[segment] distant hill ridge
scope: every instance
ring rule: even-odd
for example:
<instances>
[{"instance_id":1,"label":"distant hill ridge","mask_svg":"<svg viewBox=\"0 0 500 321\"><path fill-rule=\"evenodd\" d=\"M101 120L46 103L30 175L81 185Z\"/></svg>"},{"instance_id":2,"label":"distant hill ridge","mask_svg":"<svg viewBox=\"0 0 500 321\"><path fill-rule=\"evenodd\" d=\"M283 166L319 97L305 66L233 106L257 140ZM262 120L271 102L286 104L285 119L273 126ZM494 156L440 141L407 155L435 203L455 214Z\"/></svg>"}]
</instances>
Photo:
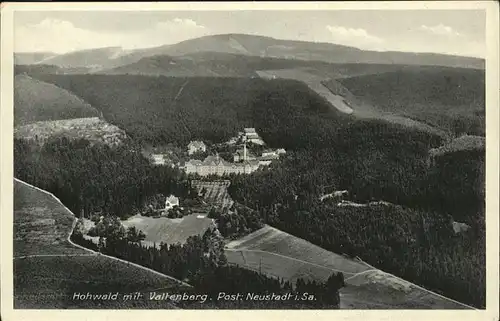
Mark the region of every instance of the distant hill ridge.
<instances>
[{"instance_id":1,"label":"distant hill ridge","mask_svg":"<svg viewBox=\"0 0 500 321\"><path fill-rule=\"evenodd\" d=\"M94 70L100 70L119 67L136 62L142 58L157 55L182 56L200 52L212 52L240 54L250 56L270 57L309 61L314 60L332 63L402 64L417 65L432 65L484 69L484 59L429 53L387 52L366 51L356 48L330 43L320 43L292 40L285 40L262 36L242 34L222 34L206 36L183 41L175 44L143 49L129 50L113 47L82 50L63 54L47 59L31 62L50 64L62 67L87 67L92 66ZM20 55L16 54L17 60L20 60Z\"/></svg>"}]
</instances>

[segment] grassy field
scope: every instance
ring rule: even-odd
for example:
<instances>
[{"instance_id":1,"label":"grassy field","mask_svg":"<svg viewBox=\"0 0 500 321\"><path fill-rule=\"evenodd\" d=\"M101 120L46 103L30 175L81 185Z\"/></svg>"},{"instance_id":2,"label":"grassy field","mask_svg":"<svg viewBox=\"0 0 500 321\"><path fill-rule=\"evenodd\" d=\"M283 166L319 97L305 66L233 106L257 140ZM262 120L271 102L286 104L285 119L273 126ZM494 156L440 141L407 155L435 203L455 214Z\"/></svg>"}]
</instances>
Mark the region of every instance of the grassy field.
<instances>
[{"instance_id":1,"label":"grassy field","mask_svg":"<svg viewBox=\"0 0 500 321\"><path fill-rule=\"evenodd\" d=\"M396 308L401 309L469 309L467 306L435 294L389 274L376 270L356 275L346 280L347 286L341 289L341 308L348 309L392 309Z\"/></svg>"},{"instance_id":2,"label":"grassy field","mask_svg":"<svg viewBox=\"0 0 500 321\"><path fill-rule=\"evenodd\" d=\"M149 301L149 292L155 290L157 292L177 290L177 284L169 279L106 257L100 256L55 256L53 257L33 257L14 260L14 278L15 308L151 308L160 308L164 309L175 308L170 302ZM87 292L94 294L118 293L118 300L79 300L73 298L74 293L86 294ZM142 292L143 298L136 300L124 300L123 295L133 292Z\"/></svg>"},{"instance_id":3,"label":"grassy field","mask_svg":"<svg viewBox=\"0 0 500 321\"><path fill-rule=\"evenodd\" d=\"M304 240L266 225L265 227L240 239L231 242L227 244L226 254L230 263L239 265L243 265L253 270L261 270L266 273L293 281L295 281L299 278L304 278L309 280L324 281L334 272L344 272L345 278L370 269L370 267L362 263L325 250Z\"/></svg>"},{"instance_id":4,"label":"grassy field","mask_svg":"<svg viewBox=\"0 0 500 321\"><path fill-rule=\"evenodd\" d=\"M62 119L81 118L98 116L99 112L94 108L79 98L67 91L54 85L37 80L25 75L16 75L14 81L14 126L23 125L39 121L58 120Z\"/></svg>"},{"instance_id":5,"label":"grassy field","mask_svg":"<svg viewBox=\"0 0 500 321\"><path fill-rule=\"evenodd\" d=\"M50 195L15 180L14 185L14 308L38 309L67 308L156 308L160 309L175 308L169 301L150 301L148 291L159 289L158 293L162 291L181 291L177 281L166 276L76 247L66 239L72 230L74 215ZM73 293L95 294L113 292L119 292L118 300L73 300ZM144 295L141 299L124 301L123 294L139 291Z\"/></svg>"},{"instance_id":6,"label":"grassy field","mask_svg":"<svg viewBox=\"0 0 500 321\"><path fill-rule=\"evenodd\" d=\"M196 235L202 235L213 223L212 219L206 218L199 218L197 213L180 218L172 219L164 217L156 218L146 217L138 215L132 217L122 223L126 228L133 226L142 231L147 235L143 243L152 246L155 242L158 246L161 242L169 244L179 243L181 244L185 243L188 237Z\"/></svg>"},{"instance_id":7,"label":"grassy field","mask_svg":"<svg viewBox=\"0 0 500 321\"><path fill-rule=\"evenodd\" d=\"M43 193L20 182L14 180L14 256L60 254L86 254L87 252L73 246L67 239L72 230L74 220L74 216L63 207L58 201L48 194Z\"/></svg>"},{"instance_id":8,"label":"grassy field","mask_svg":"<svg viewBox=\"0 0 500 321\"><path fill-rule=\"evenodd\" d=\"M47 121L42 121L16 127L13 135L17 138L35 140L42 142L52 137L66 137L72 139L83 138L93 142L100 142L111 145L120 144L127 137L124 131L117 127L106 122L97 117L92 117L88 118L82 118Z\"/></svg>"},{"instance_id":9,"label":"grassy field","mask_svg":"<svg viewBox=\"0 0 500 321\"><path fill-rule=\"evenodd\" d=\"M240 239L228 243L226 247L226 254L229 263L237 265L275 277L295 282L299 278L323 282L334 272L342 272L346 281L346 287L341 289L341 308L350 309L382 309L393 308L402 309L407 308L458 309L467 307L459 303L430 292L415 285L379 270L361 261L349 258L330 252L299 238L266 225L265 227Z\"/></svg>"}]
</instances>

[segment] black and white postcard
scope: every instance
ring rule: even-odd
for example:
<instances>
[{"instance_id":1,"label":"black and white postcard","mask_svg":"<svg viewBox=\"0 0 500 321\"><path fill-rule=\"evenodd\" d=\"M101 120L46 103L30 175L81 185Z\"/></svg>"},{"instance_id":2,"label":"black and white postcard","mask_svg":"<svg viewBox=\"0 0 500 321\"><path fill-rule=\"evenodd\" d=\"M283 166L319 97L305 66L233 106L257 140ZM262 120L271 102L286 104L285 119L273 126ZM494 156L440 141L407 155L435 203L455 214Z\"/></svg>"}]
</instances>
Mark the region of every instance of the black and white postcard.
<instances>
[{"instance_id":1,"label":"black and white postcard","mask_svg":"<svg viewBox=\"0 0 500 321\"><path fill-rule=\"evenodd\" d=\"M451 2L133 3L9 3L2 5L2 265L2 319L162 319L331 319L498 320L498 2Z\"/></svg>"}]
</instances>

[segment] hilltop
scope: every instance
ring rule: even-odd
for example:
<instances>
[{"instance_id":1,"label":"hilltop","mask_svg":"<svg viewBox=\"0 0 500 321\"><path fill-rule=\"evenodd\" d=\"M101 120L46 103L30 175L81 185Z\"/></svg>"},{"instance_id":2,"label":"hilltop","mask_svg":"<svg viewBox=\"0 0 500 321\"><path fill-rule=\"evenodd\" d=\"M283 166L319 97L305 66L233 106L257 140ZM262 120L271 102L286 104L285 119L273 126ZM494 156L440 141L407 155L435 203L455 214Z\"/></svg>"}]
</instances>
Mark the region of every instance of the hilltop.
<instances>
[{"instance_id":1,"label":"hilltop","mask_svg":"<svg viewBox=\"0 0 500 321\"><path fill-rule=\"evenodd\" d=\"M89 104L68 91L59 87L30 77L26 75L16 75L14 81L14 126L23 125L39 121L55 120L91 117L99 116L99 112Z\"/></svg>"},{"instance_id":2,"label":"hilltop","mask_svg":"<svg viewBox=\"0 0 500 321\"><path fill-rule=\"evenodd\" d=\"M114 47L83 50L63 54L48 58L41 59L32 63L52 64L62 67L91 67L93 71L108 69L126 65L136 62L143 58L157 55L182 56L200 52L213 52L262 57L282 58L287 59L309 61L321 61L331 63L398 64L461 67L467 68L484 69L484 59L437 54L396 52L378 52L361 50L357 48L328 43L321 43L275 39L270 37L241 34L222 34L201 37L180 42L175 44L143 49L129 50Z\"/></svg>"},{"instance_id":3,"label":"hilltop","mask_svg":"<svg viewBox=\"0 0 500 321\"><path fill-rule=\"evenodd\" d=\"M18 53L14 53L14 64L19 65L24 65L40 63L44 61L46 59L52 57L59 55L58 54L50 52L36 52L32 53L28 52L20 52Z\"/></svg>"},{"instance_id":4,"label":"hilltop","mask_svg":"<svg viewBox=\"0 0 500 321\"><path fill-rule=\"evenodd\" d=\"M334 63L312 60L308 61L304 60L278 58L255 56L250 56L242 54L202 51L179 56L163 55L156 55L142 58L137 62L119 67L102 70L95 72L101 74L122 74L183 77L207 76L218 77L256 77L259 71L288 69L293 70L304 70L319 77L328 78L338 78L399 70L406 66L395 64L364 64Z\"/></svg>"}]
</instances>

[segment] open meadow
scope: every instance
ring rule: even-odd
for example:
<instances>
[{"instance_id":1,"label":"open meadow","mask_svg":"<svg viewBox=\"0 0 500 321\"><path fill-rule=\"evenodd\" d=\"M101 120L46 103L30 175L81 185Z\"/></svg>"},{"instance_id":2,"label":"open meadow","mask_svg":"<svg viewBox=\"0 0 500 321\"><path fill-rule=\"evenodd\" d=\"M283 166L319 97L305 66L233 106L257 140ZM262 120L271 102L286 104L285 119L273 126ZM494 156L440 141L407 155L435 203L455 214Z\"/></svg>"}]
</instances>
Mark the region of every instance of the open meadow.
<instances>
[{"instance_id":1,"label":"open meadow","mask_svg":"<svg viewBox=\"0 0 500 321\"><path fill-rule=\"evenodd\" d=\"M74 216L67 210L54 198L50 195L42 192L16 180L14 183L14 215L13 219L14 223L14 256L42 255L59 254L88 254L88 252L72 245L67 239L72 230L74 221Z\"/></svg>"},{"instance_id":2,"label":"open meadow","mask_svg":"<svg viewBox=\"0 0 500 321\"><path fill-rule=\"evenodd\" d=\"M133 226L142 231L146 234L146 238L142 243L149 246L153 246L155 243L158 247L162 242L168 244L173 244L177 243L184 244L190 236L201 235L213 224L213 220L205 217L199 217L198 214L193 214L178 218L172 219L164 217L154 218L137 215L132 217L127 220L122 222L125 228Z\"/></svg>"},{"instance_id":3,"label":"open meadow","mask_svg":"<svg viewBox=\"0 0 500 321\"><path fill-rule=\"evenodd\" d=\"M371 269L368 265L355 260L346 258L340 255L325 250L309 242L274 228L267 225L265 227L240 239L228 243L226 247L226 254L230 263L246 266L253 270L260 270L265 273L292 281L296 281L299 278L324 282L334 272L342 272L346 278L348 277Z\"/></svg>"},{"instance_id":4,"label":"open meadow","mask_svg":"<svg viewBox=\"0 0 500 321\"><path fill-rule=\"evenodd\" d=\"M274 228L267 225L265 227L241 238L228 243L226 247L226 255L229 263L241 266L274 277L294 282L299 278L312 281L323 282L334 272L342 272L345 279L346 286L340 290L341 302L341 308L354 309L418 308L447 309L470 308L465 305L431 292L392 275L379 270L357 259L348 258L325 250L304 240Z\"/></svg>"}]
</instances>

